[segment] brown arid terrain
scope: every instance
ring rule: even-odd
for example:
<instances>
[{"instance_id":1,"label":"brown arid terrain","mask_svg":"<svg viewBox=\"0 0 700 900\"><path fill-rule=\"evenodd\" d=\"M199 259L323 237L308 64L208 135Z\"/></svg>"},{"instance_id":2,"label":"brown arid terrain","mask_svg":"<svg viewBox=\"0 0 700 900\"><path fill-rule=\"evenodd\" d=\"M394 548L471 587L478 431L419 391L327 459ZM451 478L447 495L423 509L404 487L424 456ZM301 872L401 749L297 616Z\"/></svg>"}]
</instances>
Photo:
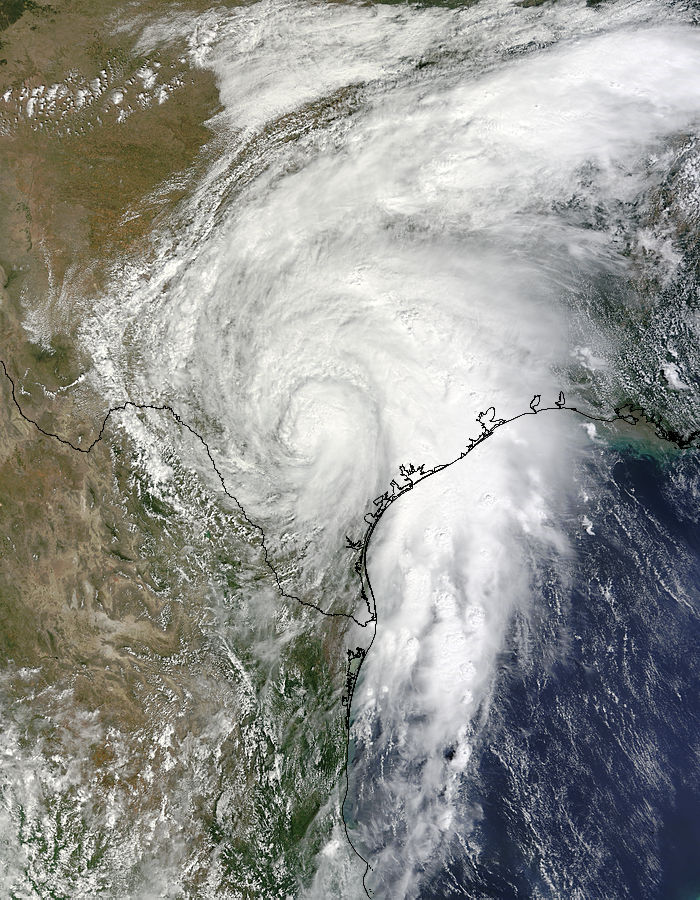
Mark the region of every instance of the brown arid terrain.
<instances>
[{"instance_id":1,"label":"brown arid terrain","mask_svg":"<svg viewBox=\"0 0 700 900\"><path fill-rule=\"evenodd\" d=\"M276 886L298 883L318 838L302 853L299 841L336 782L345 750L342 713L325 723L325 754L310 777L291 756L280 762L281 747L299 738L305 692L336 694L345 679L337 619L319 622L319 640L290 639L274 671L261 669L252 651L242 661L246 646L268 642L301 614L278 598L254 536L237 515L195 479L186 460L173 451L171 465L189 506L188 517L151 488L139 467L138 455L113 421L91 453L75 452L22 418L5 375L0 378L0 677L4 763L0 772L0 895L10 897L199 896L227 885L232 897L270 896L265 885L274 863ZM206 124L220 107L213 74L193 66L177 40L147 55L134 50L142 27L163 11L163 4L152 3L16 2L0 4L0 356L14 382L22 412L45 430L85 446L97 435L108 406L84 381L91 364L75 338L83 314L104 283L106 268L118 255L148 258L150 234L184 197L213 152L216 138ZM271 733L262 714L276 710L278 722L288 720L285 735ZM249 606L264 598L272 616L250 615ZM237 629L228 640L219 631L235 615Z\"/></svg>"},{"instance_id":2,"label":"brown arid terrain","mask_svg":"<svg viewBox=\"0 0 700 900\"><path fill-rule=\"evenodd\" d=\"M143 66L157 61L132 55L133 38L108 36L119 8L114 4L26 5L23 14L2 32L2 86L13 98L0 103L0 170L2 198L0 205L0 260L6 280L0 310L4 359L21 392L21 408L45 428L74 440L94 435L106 411L102 400L81 389L81 379L90 364L76 345L75 334L80 317L80 306L101 283L105 262L116 254L144 252L155 216L181 197L184 187L159 195L157 204L148 204L146 197L167 179L195 165L210 134L204 123L217 109L217 91L210 75L168 58L158 65L179 66L178 86L164 103L143 104L121 123L109 121L103 109L109 91L89 106L77 107L64 97L64 110L37 110L29 118L24 97L44 85L70 83L73 94L108 70L110 87L122 86ZM9 381L2 384L3 514L22 535L3 534L17 549L5 555L4 580L16 586L17 574L37 567L43 605L59 595L68 597L97 571L105 573L93 587L101 592L114 576L107 574L117 560L122 569L139 556L138 537L115 539L123 514L108 446L96 447L92 456L78 454L46 438L21 419L10 401ZM62 640L60 632L49 639L40 619L51 620L48 609L40 614L25 592L23 605L29 616L6 613L6 621L25 621L26 632L2 634L4 652L23 665L32 665L47 651L64 658L60 648L44 644ZM43 340L23 329L28 310L39 306L45 314ZM77 567L80 577L76 585L68 586L69 570ZM14 553L18 572L11 569ZM143 576L133 569L138 584Z\"/></svg>"},{"instance_id":3,"label":"brown arid terrain","mask_svg":"<svg viewBox=\"0 0 700 900\"><path fill-rule=\"evenodd\" d=\"M329 898L682 896L660 879L696 857L685 798L699 798L700 708L692 704L697 677L700 330L700 102L693 86L700 61L699 16L684 4L458 0L293 2L258 0L0 0L0 900L325 900Z\"/></svg>"}]
</instances>

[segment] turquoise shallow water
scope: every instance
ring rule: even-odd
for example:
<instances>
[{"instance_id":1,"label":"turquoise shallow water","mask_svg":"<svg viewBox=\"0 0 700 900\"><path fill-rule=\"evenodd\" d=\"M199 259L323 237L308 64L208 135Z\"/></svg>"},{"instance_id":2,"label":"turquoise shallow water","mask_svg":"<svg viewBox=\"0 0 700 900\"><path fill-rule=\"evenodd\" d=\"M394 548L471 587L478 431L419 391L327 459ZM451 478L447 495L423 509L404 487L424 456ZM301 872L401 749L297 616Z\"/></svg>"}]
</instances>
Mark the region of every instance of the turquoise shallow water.
<instances>
[{"instance_id":1,"label":"turquoise shallow water","mask_svg":"<svg viewBox=\"0 0 700 900\"><path fill-rule=\"evenodd\" d=\"M542 569L541 600L530 621L514 626L508 653L503 656L496 697L475 768L476 780L465 788L464 801L480 809L479 820L465 842L471 858L451 847L444 870L427 879L422 896L658 898L684 900L700 891L700 782L696 762L700 746L700 701L696 690L700 666L700 535L697 507L691 501L700 488L700 456L691 452L662 462L633 452L601 451L584 476L598 499L598 516L593 516L595 536L578 534L579 551L568 592Z\"/></svg>"},{"instance_id":2,"label":"turquoise shallow water","mask_svg":"<svg viewBox=\"0 0 700 900\"><path fill-rule=\"evenodd\" d=\"M497 682L488 717L461 789L459 825L419 874L416 897L431 898L609 898L688 900L700 892L700 778L696 763L700 750L700 701L696 688L700 671L700 513L695 499L700 495L700 453L661 451L654 459L637 448L597 447L580 474L582 488L596 500L589 509L594 535L581 530L577 510L571 509L571 538L578 549L567 577L542 563L538 569L537 598L530 612L515 617L506 649L500 657ZM380 780L392 769L390 757L366 766L364 774ZM387 896L378 872L375 896ZM390 819L395 811L374 809L370 813Z\"/></svg>"}]
</instances>

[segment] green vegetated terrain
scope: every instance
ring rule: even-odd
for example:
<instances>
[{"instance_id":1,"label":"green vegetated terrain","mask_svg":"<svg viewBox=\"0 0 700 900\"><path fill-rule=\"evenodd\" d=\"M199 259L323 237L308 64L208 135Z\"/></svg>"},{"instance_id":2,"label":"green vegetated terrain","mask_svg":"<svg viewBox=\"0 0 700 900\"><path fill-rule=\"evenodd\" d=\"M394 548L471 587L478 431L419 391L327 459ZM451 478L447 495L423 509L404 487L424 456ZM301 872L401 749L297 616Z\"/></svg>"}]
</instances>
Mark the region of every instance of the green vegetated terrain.
<instances>
[{"instance_id":1,"label":"green vegetated terrain","mask_svg":"<svg viewBox=\"0 0 700 900\"><path fill-rule=\"evenodd\" d=\"M79 453L41 433L19 415L5 377L0 378L0 694L3 718L0 784L0 893L9 897L137 896L144 885L156 896L282 897L311 875L312 858L337 820L337 811L318 816L337 784L345 752L345 725L339 698L344 681L343 619L326 619L280 597L261 552L259 538L225 496L194 473L207 468L206 458L165 414L139 414L162 433L171 478L154 484L137 449L114 422L90 454ZM213 75L191 65L184 43L170 42L149 54L134 50L143 26L168 12L169 4L15 0L0 4L0 354L14 380L23 411L43 428L87 445L97 432L108 407L89 385L90 361L75 336L114 259L132 255L148 258L152 233L188 194L215 151L216 137L207 123L221 106ZM195 2L177 6L180 13L199 11Z\"/></svg>"}]
</instances>

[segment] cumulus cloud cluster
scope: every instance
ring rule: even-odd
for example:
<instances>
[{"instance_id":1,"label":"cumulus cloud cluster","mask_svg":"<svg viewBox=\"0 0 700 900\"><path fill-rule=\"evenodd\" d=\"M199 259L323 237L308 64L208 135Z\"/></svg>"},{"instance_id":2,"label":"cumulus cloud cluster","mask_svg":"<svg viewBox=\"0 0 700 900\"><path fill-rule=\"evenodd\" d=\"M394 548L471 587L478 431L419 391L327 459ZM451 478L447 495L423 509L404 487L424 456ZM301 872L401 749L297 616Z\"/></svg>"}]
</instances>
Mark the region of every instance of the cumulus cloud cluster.
<instances>
[{"instance_id":1,"label":"cumulus cloud cluster","mask_svg":"<svg viewBox=\"0 0 700 900\"><path fill-rule=\"evenodd\" d=\"M187 227L158 244L159 260L146 283L136 271L119 274L126 291L106 298L89 330L94 356L111 391L191 405L216 426L210 439L229 484L268 531L277 556L297 554L296 590L321 590L329 608L344 566L343 535L360 527L369 502L406 461L432 465L455 457L476 432L475 414L492 403L504 417L524 410L534 392L555 399L568 353L568 327L577 292L595 278L627 279L629 264L607 230L584 227L572 212L578 205L629 204L655 180L654 160L665 140L695 126L700 107L697 83L700 36L655 5L623 5L595 15L578 6L532 11L496 3L486 11L333 5L304 7L262 3L236 9L227 19L198 25L206 45L195 48L197 64L215 67L226 109L217 123L226 148L187 212ZM527 601L532 546L552 555L569 552L559 522L571 477L571 459L585 433L558 415L555 422L538 416L491 439L476 454L397 503L380 525L370 558L380 626L355 699L355 738L363 748L355 786L359 841L373 859L375 882L393 897L418 895L421 870L460 820L458 783L468 769L471 741L488 698L496 655L513 608Z\"/></svg>"}]
</instances>

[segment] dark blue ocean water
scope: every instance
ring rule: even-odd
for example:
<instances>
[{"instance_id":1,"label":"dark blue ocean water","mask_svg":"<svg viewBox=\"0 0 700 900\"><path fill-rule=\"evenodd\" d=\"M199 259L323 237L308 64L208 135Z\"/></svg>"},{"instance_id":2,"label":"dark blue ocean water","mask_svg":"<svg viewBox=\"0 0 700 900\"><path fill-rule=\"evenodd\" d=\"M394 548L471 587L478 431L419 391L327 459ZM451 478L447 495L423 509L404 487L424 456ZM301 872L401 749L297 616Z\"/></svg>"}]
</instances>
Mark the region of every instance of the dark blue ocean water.
<instances>
[{"instance_id":1,"label":"dark blue ocean water","mask_svg":"<svg viewBox=\"0 0 700 900\"><path fill-rule=\"evenodd\" d=\"M571 536L577 552L564 576L559 562L540 563L533 608L517 616L501 664L487 723L478 744L463 796L470 824L454 839L424 879L421 898L453 898L638 898L642 900L696 900L700 893L700 456L696 453L674 454L661 459L639 457L633 451L601 449L577 478L595 534L587 535L580 523L581 509L571 510Z\"/></svg>"}]
</instances>

